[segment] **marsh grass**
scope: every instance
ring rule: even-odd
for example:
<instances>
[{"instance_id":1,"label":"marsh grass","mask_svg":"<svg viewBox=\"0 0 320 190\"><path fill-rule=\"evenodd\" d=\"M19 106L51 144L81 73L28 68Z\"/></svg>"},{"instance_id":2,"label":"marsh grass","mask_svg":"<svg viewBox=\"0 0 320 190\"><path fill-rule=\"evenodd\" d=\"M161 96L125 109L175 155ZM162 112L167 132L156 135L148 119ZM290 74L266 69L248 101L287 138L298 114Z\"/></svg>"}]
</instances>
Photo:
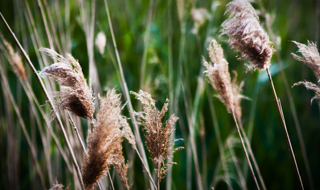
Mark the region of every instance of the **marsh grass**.
<instances>
[{"instance_id":1,"label":"marsh grass","mask_svg":"<svg viewBox=\"0 0 320 190\"><path fill-rule=\"evenodd\" d=\"M301 32L299 21L302 17L287 16L282 6L278 6L277 15L271 14L277 2L269 0L264 9L262 0L251 4L243 0L235 0L230 2L173 0L165 1L90 1L49 1L45 0L29 1L14 0L0 3L1 18L0 29L1 98L0 111L1 130L0 137L4 155L0 166L3 176L0 180L0 189L63 189L63 185L71 189L90 189L94 188L129 189L239 189L266 188L298 189L298 181L303 189L302 180L310 180L306 189L318 186L318 182L311 179L319 176L316 149L319 117L310 101L319 98L318 75L318 54L315 43L302 44L295 42L300 51L292 56L309 66L312 70L296 67L290 54L294 44L287 41L311 39L308 32ZM214 78L226 79L227 83L211 80L219 93L218 98L225 104L232 117L230 117L205 81L210 69L209 64L204 65L200 55L206 55L206 49L213 38L221 41L230 69L239 73L230 76L228 67L223 74L216 73ZM276 103L286 135L287 141L295 167L289 161L290 157L285 153L285 141L276 135L278 131L275 106L269 105L273 99L267 93L270 86L264 83L270 79ZM293 1L288 10L298 15L308 8L308 19L312 18L310 3L306 2L304 7ZM243 65L237 64L236 57L250 61L249 69L268 70L263 80L263 72L244 74ZM313 99L304 91L296 92L296 88L289 88L290 81L300 81L294 85L304 85L316 93ZM271 73L279 62L283 82L274 75L275 83L272 83ZM129 91L145 90L135 94L142 102L134 101ZM296 126L297 134L286 131L286 124ZM309 76L312 71L316 76L314 84L306 81L314 81ZM294 155L293 148L299 140L300 146ZM185 150L178 151L172 156L177 147L185 147ZM303 160L304 164L300 175L298 167ZM234 54L225 41L239 53ZM284 83L287 96L280 87ZM245 80L245 86L235 78ZM294 180L295 170L300 180ZM275 48L276 59L271 58ZM241 102L246 96L251 100ZM313 53L305 56L311 48ZM289 25L293 30L285 30ZM182 137L184 141L174 141ZM282 100L283 108L277 94ZM26 63L30 66L23 69ZM209 68L204 75L205 67ZM257 12L253 7L261 9ZM67 53L73 54L73 59ZM52 60L46 54L52 55Z\"/></svg>"}]
</instances>

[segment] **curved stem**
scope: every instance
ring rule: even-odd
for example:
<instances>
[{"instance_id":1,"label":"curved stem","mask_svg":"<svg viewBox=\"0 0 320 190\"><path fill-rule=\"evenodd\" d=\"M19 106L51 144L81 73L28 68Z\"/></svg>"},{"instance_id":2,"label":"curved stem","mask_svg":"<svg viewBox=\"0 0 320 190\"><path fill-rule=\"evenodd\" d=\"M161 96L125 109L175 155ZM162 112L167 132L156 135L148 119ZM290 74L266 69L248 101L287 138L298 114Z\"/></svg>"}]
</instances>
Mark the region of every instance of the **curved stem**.
<instances>
[{"instance_id":1,"label":"curved stem","mask_svg":"<svg viewBox=\"0 0 320 190\"><path fill-rule=\"evenodd\" d=\"M296 161L293 149L291 143L288 131L287 130L287 129L284 116L282 109L280 100L277 96L272 79L270 73L269 69L268 68L266 69L269 79L272 89L276 103L279 114L280 115L283 127L286 137L287 142L289 147L292 159L294 163L295 168L297 176L299 180L300 184L302 190L304 189L303 183L301 178L298 166L296 162Z\"/></svg>"},{"instance_id":2,"label":"curved stem","mask_svg":"<svg viewBox=\"0 0 320 190\"><path fill-rule=\"evenodd\" d=\"M252 174L256 185L258 190L260 190L259 184L258 183L254 172L249 158L247 151L245 147L244 143L239 127L238 123L235 116L234 111L232 111L233 118L236 125L237 131L239 135L239 136L243 149L244 150L247 161Z\"/></svg>"}]
</instances>

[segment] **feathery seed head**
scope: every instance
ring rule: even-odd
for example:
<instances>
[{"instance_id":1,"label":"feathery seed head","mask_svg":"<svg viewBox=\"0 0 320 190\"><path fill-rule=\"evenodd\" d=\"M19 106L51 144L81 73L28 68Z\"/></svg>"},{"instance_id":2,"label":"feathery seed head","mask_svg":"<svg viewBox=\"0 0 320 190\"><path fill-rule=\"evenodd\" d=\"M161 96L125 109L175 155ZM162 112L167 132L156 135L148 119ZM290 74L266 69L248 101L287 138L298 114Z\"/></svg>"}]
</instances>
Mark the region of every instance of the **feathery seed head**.
<instances>
[{"instance_id":1,"label":"feathery seed head","mask_svg":"<svg viewBox=\"0 0 320 190\"><path fill-rule=\"evenodd\" d=\"M181 139L174 140L170 140L170 137L175 130L173 126L178 119L178 117L171 115L167 121L165 122L162 121L168 109L169 100L167 99L164 105L160 111L158 111L155 105L155 101L152 99L151 95L141 90L137 93L132 91L130 93L136 96L136 98L143 104L143 108L144 112L136 112L135 114L138 118L139 124L144 127L147 148L151 155L152 162L157 166L156 168L160 167L160 170L156 169L155 170L160 177L159 181L164 178L167 171L167 166L176 163L164 163L165 160L172 156L175 151L184 147L180 147L170 150L174 146L174 142Z\"/></svg>"},{"instance_id":2,"label":"feathery seed head","mask_svg":"<svg viewBox=\"0 0 320 190\"><path fill-rule=\"evenodd\" d=\"M311 100L311 104L312 102L312 101L316 99L320 99L320 87L313 83L306 81L302 81L295 83L293 86L301 85L302 84L308 89L314 90L315 91L315 95Z\"/></svg>"},{"instance_id":3,"label":"feathery seed head","mask_svg":"<svg viewBox=\"0 0 320 190\"><path fill-rule=\"evenodd\" d=\"M99 32L97 35L95 40L95 44L98 49L100 53L101 54L103 55L104 54L104 50L106 45L106 37L104 33L103 32Z\"/></svg>"},{"instance_id":4,"label":"feathery seed head","mask_svg":"<svg viewBox=\"0 0 320 190\"><path fill-rule=\"evenodd\" d=\"M270 42L268 36L264 31L260 25L258 19L257 13L251 5L247 0L235 0L226 5L230 8L224 13L230 13L229 19L225 20L222 24L223 29L221 35L228 34L229 38L228 42L232 48L241 53L240 59L248 59L252 65L249 69L257 69L262 70L266 69L270 67L270 60L274 51L272 47L272 42Z\"/></svg>"},{"instance_id":5,"label":"feathery seed head","mask_svg":"<svg viewBox=\"0 0 320 190\"><path fill-rule=\"evenodd\" d=\"M87 154L84 154L82 172L84 185L86 190L93 189L95 185L105 174L112 164L119 174L127 189L129 189L129 186L127 182L127 170L128 166L125 162L122 151L122 143L124 135L122 134L128 129L125 127L129 126L124 119L120 114L122 109L121 104L121 96L117 94L113 88L112 90L108 91L107 95L104 99L99 97L100 106L100 110L97 114L97 120L94 124L93 131L89 130L88 133L87 142L88 150Z\"/></svg>"},{"instance_id":6,"label":"feathery seed head","mask_svg":"<svg viewBox=\"0 0 320 190\"><path fill-rule=\"evenodd\" d=\"M217 40L212 40L208 47L209 55L210 59L214 65L208 62L203 58L204 66L207 68L204 72L210 81L210 83L214 89L219 93L218 97L225 105L229 113L231 113L234 108L232 88L231 87L231 79L230 75L228 71L228 63L223 56L223 50L220 45L215 41Z\"/></svg>"},{"instance_id":7,"label":"feathery seed head","mask_svg":"<svg viewBox=\"0 0 320 190\"><path fill-rule=\"evenodd\" d=\"M7 49L10 56L10 61L9 61L12 67L15 74L20 78L25 81L27 79L24 66L23 65L22 59L19 53L14 51L14 50L10 43L8 42L2 37L4 45Z\"/></svg>"},{"instance_id":8,"label":"feathery seed head","mask_svg":"<svg viewBox=\"0 0 320 190\"><path fill-rule=\"evenodd\" d=\"M312 69L315 75L318 79L318 83L320 80L320 56L317 47L316 43L315 43L308 41L308 46L297 42L295 41L291 41L294 43L298 46L299 50L297 51L300 52L302 55L302 57L292 53L291 54L295 59L302 62Z\"/></svg>"},{"instance_id":9,"label":"feathery seed head","mask_svg":"<svg viewBox=\"0 0 320 190\"><path fill-rule=\"evenodd\" d=\"M53 50L45 48L40 48L40 51L46 52L52 59L58 61L50 66L44 68L39 74L41 76L48 76L52 78L57 81L61 88L61 92L57 92L57 99L61 96L61 101L57 100L57 104L59 108L68 110L72 112L78 116L91 120L93 119L94 107L93 102L92 91L88 86L84 77L80 64L68 53L65 58L57 53Z\"/></svg>"}]
</instances>

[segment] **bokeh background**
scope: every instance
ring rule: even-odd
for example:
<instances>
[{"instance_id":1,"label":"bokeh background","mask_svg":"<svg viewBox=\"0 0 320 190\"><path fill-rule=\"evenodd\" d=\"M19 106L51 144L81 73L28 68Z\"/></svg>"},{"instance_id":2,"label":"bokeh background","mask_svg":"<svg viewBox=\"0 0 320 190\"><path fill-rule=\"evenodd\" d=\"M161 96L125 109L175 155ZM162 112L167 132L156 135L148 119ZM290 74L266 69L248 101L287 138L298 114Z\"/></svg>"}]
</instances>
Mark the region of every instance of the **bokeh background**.
<instances>
[{"instance_id":1,"label":"bokeh background","mask_svg":"<svg viewBox=\"0 0 320 190\"><path fill-rule=\"evenodd\" d=\"M235 70L238 74L237 81L244 81L243 95L250 99L242 101L242 123L248 135L267 189L300 189L299 184L290 155L285 136L274 100L270 84L265 71L255 71L245 72L248 62L236 60L238 55L226 44L227 36L220 36L221 24L230 15L225 15L227 0L163 0L108 1L112 24L125 78L130 91L144 90L153 95L159 110L167 97L171 100L168 114L175 114L180 118L176 125L175 138L184 138L175 144L186 148L174 154L173 160L177 165L172 166L171 189L198 189L192 151L189 138L194 138L201 177L204 189L229 189L225 181L230 181L233 189L240 189L239 176L234 164L234 157L240 168L249 190L256 188L251 174L246 165L245 159L232 117L221 102L215 97L216 93L203 75L202 56L208 60L207 46L212 39L216 39L222 46L231 71ZM305 189L320 189L320 153L319 149L320 141L320 115L318 101L309 102L315 93L302 86L290 88L296 82L306 80L317 84L317 80L310 68L292 58L291 53L299 50L291 40L306 44L308 40L319 43L319 22L320 5L319 0L267 0L257 0L251 3L259 14L260 22L274 43L275 53L271 61L271 71L276 90L281 101L288 130ZM93 22L91 13L93 1L84 2L82 9L79 1L73 0L60 1L46 0L61 49L62 56L69 52L79 61L86 77L92 81L95 95L105 95L108 89L116 88L119 93L123 92L121 86L104 0L95 0L95 16ZM42 189L39 178L31 158L30 151L16 114L1 82L0 93L0 172L0 189ZM67 167L48 132L49 145L43 146L35 117L30 109L30 103L17 77L12 71L2 49L0 55L0 63L5 72L12 93L37 152L37 158L43 172L47 190L51 187L53 182L49 176L43 149L49 148L52 171L51 175L64 185L74 189L76 181ZM42 70L38 55L39 46L50 47L39 8L36 0L1 0L0 11L12 29L38 71ZM124 140L124 155L129 164L128 177L133 189L148 189L149 187L143 174L143 169L140 161L128 143ZM285 84L286 79L288 88L301 130L313 182L311 186L308 176L288 95ZM52 115L34 75L24 60L27 77L48 118ZM70 125L64 119L70 138L74 140L73 146L79 162L82 162L82 151ZM93 43L99 32L104 32L107 42L102 55ZM1 21L0 31L5 39L18 51L18 48ZM206 10L204 22L195 21L192 10L201 8ZM219 129L226 159L221 161L215 126ZM50 127L57 136L63 148L67 152L62 135L53 120ZM85 140L89 123L83 119L78 119ZM112 167L111 171L116 189L124 189ZM141 111L138 101L130 95L134 110ZM86 22L92 22L93 29L91 38L88 34ZM161 189L167 189L168 181L165 177L161 183ZM89 75L90 61L97 72ZM47 130L44 119L40 117L43 130ZM223 171L221 164L226 163L229 170ZM124 108L123 114L129 118L128 108ZM223 172L229 173L230 179L224 179ZM190 128L194 129L194 137L190 136ZM35 43L35 30L38 35L38 43ZM149 159L150 170L155 167ZM31 15L35 21L33 25L30 20ZM48 22L48 12L44 11ZM103 178L103 184L107 184L107 180ZM31 9L27 12L27 4ZM198 31L194 30L198 23ZM54 46L58 52L57 46L54 42ZM66 114L61 110L61 116ZM49 27L51 36L53 31Z\"/></svg>"}]
</instances>

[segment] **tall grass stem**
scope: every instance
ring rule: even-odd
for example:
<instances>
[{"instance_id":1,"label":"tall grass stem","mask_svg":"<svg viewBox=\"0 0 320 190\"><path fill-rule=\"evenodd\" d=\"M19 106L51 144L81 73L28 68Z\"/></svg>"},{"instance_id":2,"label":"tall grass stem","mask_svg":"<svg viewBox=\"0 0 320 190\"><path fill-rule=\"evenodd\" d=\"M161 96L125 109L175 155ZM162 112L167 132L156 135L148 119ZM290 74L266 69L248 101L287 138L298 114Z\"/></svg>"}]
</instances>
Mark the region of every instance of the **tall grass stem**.
<instances>
[{"instance_id":1,"label":"tall grass stem","mask_svg":"<svg viewBox=\"0 0 320 190\"><path fill-rule=\"evenodd\" d=\"M299 170L295 157L293 149L291 143L288 131L287 130L287 129L284 116L282 109L280 100L277 96L272 79L269 69L268 68L266 69L269 79L272 89L275 100L279 114L280 115L283 127L286 137L287 142L289 147L292 159L295 167L295 172L296 170L297 177L300 183L301 189L304 190L303 182L302 181Z\"/></svg>"},{"instance_id":2,"label":"tall grass stem","mask_svg":"<svg viewBox=\"0 0 320 190\"><path fill-rule=\"evenodd\" d=\"M236 119L234 111L232 109L232 114L234 121L236 125L237 131L239 135L239 136L243 149L244 150L247 161L252 174L256 185L258 190L260 190L260 188L258 182L256 178L256 176L253 169L251 164L250 159L247 152L243 139L242 134L241 136L240 128L238 124L237 119Z\"/></svg>"}]
</instances>

